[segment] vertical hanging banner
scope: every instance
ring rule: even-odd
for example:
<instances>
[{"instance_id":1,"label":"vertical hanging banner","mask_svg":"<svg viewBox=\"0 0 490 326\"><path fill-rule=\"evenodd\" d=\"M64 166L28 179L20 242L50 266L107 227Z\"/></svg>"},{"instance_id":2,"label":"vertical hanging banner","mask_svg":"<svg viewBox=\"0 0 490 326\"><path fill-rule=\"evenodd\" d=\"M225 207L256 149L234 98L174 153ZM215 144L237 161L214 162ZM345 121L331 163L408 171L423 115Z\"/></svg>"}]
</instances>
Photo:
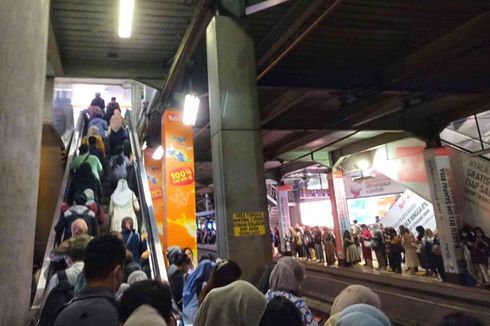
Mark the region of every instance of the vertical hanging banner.
<instances>
[{"instance_id":1,"label":"vertical hanging banner","mask_svg":"<svg viewBox=\"0 0 490 326\"><path fill-rule=\"evenodd\" d=\"M460 269L458 265L458 260L461 256L461 249L459 245L459 240L456 209L456 205L454 197L453 184L450 162L447 149L443 147L427 150L425 154L425 159L435 217L436 217L437 230L439 235L446 273L460 273Z\"/></svg>"},{"instance_id":2,"label":"vertical hanging banner","mask_svg":"<svg viewBox=\"0 0 490 326\"><path fill-rule=\"evenodd\" d=\"M170 246L177 245L182 248L187 247L191 248L194 254L194 258L197 259L196 222L195 185L194 174L194 156L192 126L187 126L182 123L182 112L165 111L162 120L162 145L165 151L163 163L164 179L164 207L165 227L164 231L166 238L166 249ZM193 264L197 264L196 260Z\"/></svg>"},{"instance_id":3,"label":"vertical hanging banner","mask_svg":"<svg viewBox=\"0 0 490 326\"><path fill-rule=\"evenodd\" d=\"M343 250L343 234L346 230L350 230L350 223L347 212L347 206L343 172L336 170L328 175L329 187L329 192L332 209L332 214L334 222L334 234L336 238L336 248L339 259L344 259Z\"/></svg>"},{"instance_id":4,"label":"vertical hanging banner","mask_svg":"<svg viewBox=\"0 0 490 326\"><path fill-rule=\"evenodd\" d=\"M277 187L277 202L279 210L279 229L281 241L280 240L281 246L281 251L285 252L286 250L285 242L286 243L285 239L289 232L289 227L291 226L290 217L289 207L288 192L293 188L289 185L283 185Z\"/></svg>"},{"instance_id":5,"label":"vertical hanging banner","mask_svg":"<svg viewBox=\"0 0 490 326\"><path fill-rule=\"evenodd\" d=\"M164 225L163 202L163 187L162 164L161 160L154 160L152 156L155 150L151 148L147 148L144 152L144 157L145 169L151 194L155 217L159 235L162 244L166 244L166 240L164 236Z\"/></svg>"}]
</instances>

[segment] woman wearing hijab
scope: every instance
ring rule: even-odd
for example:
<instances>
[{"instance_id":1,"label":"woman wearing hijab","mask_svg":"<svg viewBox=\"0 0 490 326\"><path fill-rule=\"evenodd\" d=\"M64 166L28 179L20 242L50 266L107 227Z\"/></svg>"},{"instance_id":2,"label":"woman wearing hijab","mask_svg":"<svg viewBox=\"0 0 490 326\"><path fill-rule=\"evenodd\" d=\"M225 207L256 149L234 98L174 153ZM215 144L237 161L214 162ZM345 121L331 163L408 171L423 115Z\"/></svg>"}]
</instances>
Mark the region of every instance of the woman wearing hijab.
<instances>
[{"instance_id":1,"label":"woman wearing hijab","mask_svg":"<svg viewBox=\"0 0 490 326\"><path fill-rule=\"evenodd\" d=\"M133 219L134 227L135 230L138 230L138 224L135 212L140 210L139 202L136 196L133 191L129 189L126 179L121 179L118 183L117 187L111 197L108 214L111 222L111 232L118 232L118 233L122 231L121 225L123 218L129 217Z\"/></svg>"},{"instance_id":2,"label":"woman wearing hijab","mask_svg":"<svg viewBox=\"0 0 490 326\"><path fill-rule=\"evenodd\" d=\"M262 293L249 283L245 281L239 280L226 286L212 290L206 297L200 308L193 326L213 326L217 325L238 326L258 326L266 309L267 302Z\"/></svg>"},{"instance_id":3,"label":"woman wearing hijab","mask_svg":"<svg viewBox=\"0 0 490 326\"><path fill-rule=\"evenodd\" d=\"M336 244L335 242L336 240L332 232L329 228L325 227L324 230L323 239L323 243L325 247L325 253L327 265L335 265L336 259L335 254L336 248Z\"/></svg>"},{"instance_id":4,"label":"woman wearing hijab","mask_svg":"<svg viewBox=\"0 0 490 326\"><path fill-rule=\"evenodd\" d=\"M205 284L208 280L210 276L214 266L214 262L208 259L205 259L199 263L195 271L192 273L185 279L184 284L182 301L183 303L183 319L185 324L192 324L196 316L199 304L199 296Z\"/></svg>"},{"instance_id":5,"label":"woman wearing hijab","mask_svg":"<svg viewBox=\"0 0 490 326\"><path fill-rule=\"evenodd\" d=\"M102 191L101 186L99 180L95 177L93 173L92 168L89 163L83 163L77 171L75 176L73 180L70 184L68 195L68 202L73 202L73 198L76 193L85 191L87 189L91 189L94 194L94 200L98 202L102 195Z\"/></svg>"},{"instance_id":6,"label":"woman wearing hijab","mask_svg":"<svg viewBox=\"0 0 490 326\"><path fill-rule=\"evenodd\" d=\"M415 275L416 270L419 265L419 262L416 251L417 247L416 247L414 238L412 234L409 229L405 229L403 234L401 234L402 245L404 249L405 255L405 265L409 270L411 275Z\"/></svg>"},{"instance_id":7,"label":"woman wearing hijab","mask_svg":"<svg viewBox=\"0 0 490 326\"><path fill-rule=\"evenodd\" d=\"M360 260L360 255L356 245L355 239L353 238L348 230L345 230L344 233L343 237L344 241L345 259L347 266L349 266L357 264Z\"/></svg>"},{"instance_id":8,"label":"woman wearing hijab","mask_svg":"<svg viewBox=\"0 0 490 326\"><path fill-rule=\"evenodd\" d=\"M338 326L391 326L391 323L387 316L383 312L377 308L371 305L363 304L355 304L345 309L340 315L338 320L336 324Z\"/></svg>"},{"instance_id":9,"label":"woman wearing hijab","mask_svg":"<svg viewBox=\"0 0 490 326\"><path fill-rule=\"evenodd\" d=\"M105 220L105 214L101 206L95 201L95 197L94 192L92 189L88 188L83 191L83 192L87 198L86 206L96 214L96 219L98 220L99 224L103 224Z\"/></svg>"},{"instance_id":10,"label":"woman wearing hijab","mask_svg":"<svg viewBox=\"0 0 490 326\"><path fill-rule=\"evenodd\" d=\"M381 307L381 302L379 297L377 294L367 287L362 285L357 285L353 284L343 289L335 299L330 312L330 317L324 325L325 326L331 326L336 325L337 321L344 310L350 306L361 303L370 305L380 309Z\"/></svg>"},{"instance_id":11,"label":"woman wearing hijab","mask_svg":"<svg viewBox=\"0 0 490 326\"><path fill-rule=\"evenodd\" d=\"M316 326L318 325L313 315L300 294L302 282L304 278L304 266L294 258L290 257L284 257L279 259L271 274L269 282L270 288L266 295L268 301L277 296L281 296L284 297L290 301L300 310L304 324L307 326Z\"/></svg>"},{"instance_id":12,"label":"woman wearing hijab","mask_svg":"<svg viewBox=\"0 0 490 326\"><path fill-rule=\"evenodd\" d=\"M206 285L199 295L199 304L202 304L207 294L212 290L216 288L222 287L232 283L240 279L241 275L241 269L239 265L235 262L231 260L222 260L216 264L210 277Z\"/></svg>"}]
</instances>

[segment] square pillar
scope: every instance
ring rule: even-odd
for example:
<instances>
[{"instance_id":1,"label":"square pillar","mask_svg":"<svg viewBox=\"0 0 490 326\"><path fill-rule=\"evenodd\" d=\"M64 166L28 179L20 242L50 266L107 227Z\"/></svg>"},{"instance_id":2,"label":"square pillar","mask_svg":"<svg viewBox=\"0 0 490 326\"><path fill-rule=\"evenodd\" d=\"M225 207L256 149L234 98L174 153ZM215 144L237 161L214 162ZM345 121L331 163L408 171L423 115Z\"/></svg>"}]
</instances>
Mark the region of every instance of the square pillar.
<instances>
[{"instance_id":1,"label":"square pillar","mask_svg":"<svg viewBox=\"0 0 490 326\"><path fill-rule=\"evenodd\" d=\"M253 38L231 17L215 16L208 27L206 36L209 86L210 119L216 216L217 222L217 238L218 256L236 261L242 267L242 278L256 283L260 277L265 265L270 264L272 259L271 240L268 220L263 155L260 127L260 113L257 93L255 55Z\"/></svg>"},{"instance_id":2,"label":"square pillar","mask_svg":"<svg viewBox=\"0 0 490 326\"><path fill-rule=\"evenodd\" d=\"M460 279L461 269L457 261L463 258L462 247L460 246L459 233L458 213L454 193L454 183L450 161L447 148L443 147L436 148L428 149L424 154L427 171L428 179L436 220L437 230L441 245L441 249L444 262L444 266L447 276L447 281L455 283L460 283Z\"/></svg>"}]
</instances>

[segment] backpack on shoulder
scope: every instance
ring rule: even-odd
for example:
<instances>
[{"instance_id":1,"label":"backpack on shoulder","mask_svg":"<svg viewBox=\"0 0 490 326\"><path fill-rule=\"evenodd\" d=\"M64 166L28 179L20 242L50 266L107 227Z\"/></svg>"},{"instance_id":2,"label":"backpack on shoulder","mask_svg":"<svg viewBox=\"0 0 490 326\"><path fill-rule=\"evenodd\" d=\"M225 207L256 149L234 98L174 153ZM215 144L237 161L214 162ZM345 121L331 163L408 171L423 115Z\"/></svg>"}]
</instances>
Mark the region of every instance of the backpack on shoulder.
<instances>
[{"instance_id":1,"label":"backpack on shoulder","mask_svg":"<svg viewBox=\"0 0 490 326\"><path fill-rule=\"evenodd\" d=\"M58 314L61 309L69 302L73 299L74 295L74 287L69 282L66 275L65 271L58 271L57 274L59 282L56 286L52 289L47 298L41 314L39 322L39 326L49 326L53 325Z\"/></svg>"}]
</instances>

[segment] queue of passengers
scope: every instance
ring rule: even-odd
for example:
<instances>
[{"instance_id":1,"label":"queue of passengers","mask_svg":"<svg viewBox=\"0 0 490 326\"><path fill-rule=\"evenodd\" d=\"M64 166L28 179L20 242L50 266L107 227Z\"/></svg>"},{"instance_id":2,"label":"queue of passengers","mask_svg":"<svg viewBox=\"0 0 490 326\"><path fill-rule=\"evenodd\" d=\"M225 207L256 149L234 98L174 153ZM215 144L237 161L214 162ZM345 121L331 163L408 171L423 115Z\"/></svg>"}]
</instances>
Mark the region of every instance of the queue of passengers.
<instances>
[{"instance_id":1,"label":"queue of passengers","mask_svg":"<svg viewBox=\"0 0 490 326\"><path fill-rule=\"evenodd\" d=\"M383 302L375 291L361 285L349 285L338 294L332 305L329 318L325 320L316 319L300 294L305 274L303 263L291 257L283 257L265 271L259 288L241 279L241 267L232 260L215 260L211 257L203 256L195 269L191 270L191 251L182 252L177 248L171 248L167 255L172 264L168 267L170 284L150 279L130 262L124 240L116 234L103 234L91 239L81 227L73 231L74 236L69 242L68 248L70 267L59 275L54 287L50 284L50 293L74 292L73 298L48 314L45 309L55 308L47 302L43 309L43 316L49 316L49 321L41 320L46 325L86 326L90 325L125 326L181 325L210 326L222 325L233 326L302 326L306 325L343 326L388 326L392 324L383 311ZM437 324L443 326L455 325L476 326L483 325L477 318L457 312L445 317ZM70 287L81 275L85 281L81 286ZM179 309L173 303L180 303Z\"/></svg>"},{"instance_id":2,"label":"queue of passengers","mask_svg":"<svg viewBox=\"0 0 490 326\"><path fill-rule=\"evenodd\" d=\"M408 274L415 275L421 268L425 271L424 276L437 277L442 281L446 281L442 252L437 230L417 226L415 235L407 228L401 225L398 231L391 227L384 227L380 221L380 217L376 216L373 225L360 224L355 219L350 231L346 229L343 234L343 255L342 259L345 266L354 266L364 260L364 265L368 268L374 268L373 262L375 257L378 270L402 273L402 262ZM339 257L336 248L336 239L331 229L296 225L290 228L285 238L284 251L281 255L297 257L302 260L315 261L321 264L335 265ZM466 272L468 280L464 280L464 284L480 286L490 285L489 267L490 241L481 228L466 226L460 230L460 236L465 254ZM281 248L279 230L276 228L271 231L274 250L277 255Z\"/></svg>"}]
</instances>

